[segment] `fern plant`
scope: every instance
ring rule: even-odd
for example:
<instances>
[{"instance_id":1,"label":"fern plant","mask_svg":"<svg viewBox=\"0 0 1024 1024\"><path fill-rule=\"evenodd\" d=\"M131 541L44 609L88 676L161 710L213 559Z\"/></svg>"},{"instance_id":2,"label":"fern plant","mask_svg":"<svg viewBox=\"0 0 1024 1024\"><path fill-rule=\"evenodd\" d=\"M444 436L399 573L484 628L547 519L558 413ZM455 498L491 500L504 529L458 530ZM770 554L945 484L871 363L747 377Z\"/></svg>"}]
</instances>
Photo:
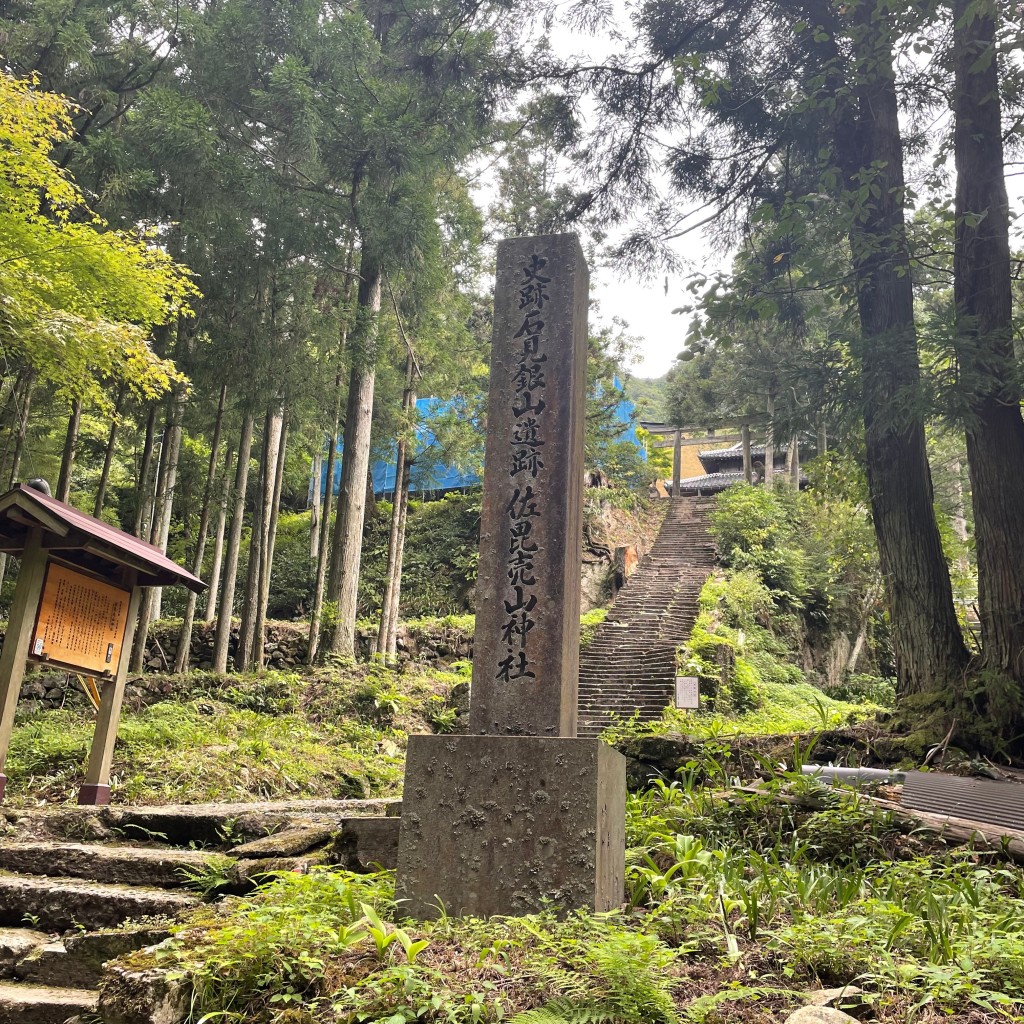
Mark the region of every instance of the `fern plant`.
<instances>
[{"instance_id":1,"label":"fern plant","mask_svg":"<svg viewBox=\"0 0 1024 1024\"><path fill-rule=\"evenodd\" d=\"M511 1024L655 1024L678 1024L678 1015L672 995L673 979L666 970L677 956L654 936L616 929L598 938L586 951L584 964L564 967L560 964L551 965L545 972L545 979L564 994L536 1008L522 1012L513 1018Z\"/></svg>"}]
</instances>

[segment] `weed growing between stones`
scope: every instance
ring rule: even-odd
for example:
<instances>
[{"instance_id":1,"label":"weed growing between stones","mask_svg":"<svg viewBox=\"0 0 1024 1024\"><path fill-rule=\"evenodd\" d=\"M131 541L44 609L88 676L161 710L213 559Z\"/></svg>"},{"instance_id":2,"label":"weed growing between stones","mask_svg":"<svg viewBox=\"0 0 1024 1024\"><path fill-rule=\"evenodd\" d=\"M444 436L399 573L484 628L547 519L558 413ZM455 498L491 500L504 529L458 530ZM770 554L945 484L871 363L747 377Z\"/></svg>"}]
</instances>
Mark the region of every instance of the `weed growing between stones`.
<instances>
[{"instance_id":1,"label":"weed growing between stones","mask_svg":"<svg viewBox=\"0 0 1024 1024\"><path fill-rule=\"evenodd\" d=\"M587 647L592 640L596 632L598 627L606 618L609 610L605 608L598 608L586 613L581 616L580 624L581 628L580 635L580 643L581 649Z\"/></svg>"}]
</instances>

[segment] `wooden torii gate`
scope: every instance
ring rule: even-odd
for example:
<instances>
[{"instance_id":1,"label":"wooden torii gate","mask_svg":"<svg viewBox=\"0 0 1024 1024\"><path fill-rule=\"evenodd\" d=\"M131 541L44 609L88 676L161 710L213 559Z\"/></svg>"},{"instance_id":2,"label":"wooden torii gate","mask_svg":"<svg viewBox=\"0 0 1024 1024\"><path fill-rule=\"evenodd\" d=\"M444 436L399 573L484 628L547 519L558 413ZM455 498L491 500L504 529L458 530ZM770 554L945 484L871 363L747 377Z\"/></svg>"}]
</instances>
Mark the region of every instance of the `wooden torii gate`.
<instances>
[{"instance_id":1,"label":"wooden torii gate","mask_svg":"<svg viewBox=\"0 0 1024 1024\"><path fill-rule=\"evenodd\" d=\"M706 426L699 427L669 424L649 421L640 421L640 426L651 435L664 439L654 442L653 448L673 448L673 463L671 497L680 497L680 487L682 448L686 446L706 445L710 442L742 442L743 469L745 478L748 483L753 482L753 474L749 423L742 423L738 434L715 435L712 431L698 437L684 437L684 433L693 433L700 430L709 430Z\"/></svg>"}]
</instances>

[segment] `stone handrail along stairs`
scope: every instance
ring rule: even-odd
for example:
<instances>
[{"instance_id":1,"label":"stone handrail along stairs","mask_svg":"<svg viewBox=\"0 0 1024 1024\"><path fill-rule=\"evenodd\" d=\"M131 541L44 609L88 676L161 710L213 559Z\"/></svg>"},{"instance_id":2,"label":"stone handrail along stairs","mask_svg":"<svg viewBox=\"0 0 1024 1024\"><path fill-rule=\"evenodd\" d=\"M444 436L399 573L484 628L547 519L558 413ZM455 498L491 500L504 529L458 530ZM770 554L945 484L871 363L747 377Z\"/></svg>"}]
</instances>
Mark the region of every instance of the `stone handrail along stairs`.
<instances>
[{"instance_id":1,"label":"stone handrail along stairs","mask_svg":"<svg viewBox=\"0 0 1024 1024\"><path fill-rule=\"evenodd\" d=\"M611 611L581 655L579 683L579 736L597 736L617 718L625 720L637 713L641 721L658 720L665 708L674 703L677 647L687 639L697 614L699 593L714 565L715 547L708 531L707 513L713 506L713 498L686 497L666 500L668 508L657 539L617 597Z\"/></svg>"}]
</instances>

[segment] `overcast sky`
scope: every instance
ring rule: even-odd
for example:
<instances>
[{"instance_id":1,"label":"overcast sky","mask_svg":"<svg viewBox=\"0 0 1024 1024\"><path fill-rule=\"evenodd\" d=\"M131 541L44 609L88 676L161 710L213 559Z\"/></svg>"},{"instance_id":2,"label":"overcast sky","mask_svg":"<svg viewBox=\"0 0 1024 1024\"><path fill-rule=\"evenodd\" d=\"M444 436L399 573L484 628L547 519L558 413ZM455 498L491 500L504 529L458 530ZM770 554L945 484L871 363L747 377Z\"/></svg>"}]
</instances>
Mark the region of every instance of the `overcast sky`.
<instances>
[{"instance_id":1,"label":"overcast sky","mask_svg":"<svg viewBox=\"0 0 1024 1024\"><path fill-rule=\"evenodd\" d=\"M698 230L675 242L675 249L684 264L683 272L646 281L640 272L632 276L599 260L591 266L592 298L597 301L599 311L590 318L594 327L618 317L628 325L629 333L639 339L639 359L631 370L635 377L657 377L666 374L683 346L689 318L670 312L693 298L684 289L690 271L699 271L709 275L728 266L731 257L713 252L703 233ZM555 29L550 38L553 48L563 56L578 56L596 62L621 49L622 43L610 39L604 34L592 37L562 28ZM1012 209L1020 210L1024 203L1024 172L1016 165L1007 180ZM629 35L628 13L633 4L627 0L611 0L623 33ZM1014 244L1021 245L1024 223L1017 221ZM481 182L480 199L490 191L486 183ZM936 122L937 135L942 125Z\"/></svg>"},{"instance_id":2,"label":"overcast sky","mask_svg":"<svg viewBox=\"0 0 1024 1024\"><path fill-rule=\"evenodd\" d=\"M598 304L598 311L592 317L599 325L617 317L626 322L630 333L639 339L639 360L632 369L634 376L659 377L666 373L683 347L688 321L686 317L672 314L671 310L684 304L688 296L684 289L689 270L713 271L723 260L712 256L702 234L696 232L679 240L675 245L676 252L687 264L686 271L669 277L666 285L665 274L646 281L641 273L630 275L601 262L591 267L592 295ZM563 27L552 32L551 42L556 51L564 55L584 56L594 62L599 62L621 48L622 42L612 40L605 34L589 37L577 31L568 32ZM633 5L624 0L612 0L622 34L630 35L629 10Z\"/></svg>"}]
</instances>

